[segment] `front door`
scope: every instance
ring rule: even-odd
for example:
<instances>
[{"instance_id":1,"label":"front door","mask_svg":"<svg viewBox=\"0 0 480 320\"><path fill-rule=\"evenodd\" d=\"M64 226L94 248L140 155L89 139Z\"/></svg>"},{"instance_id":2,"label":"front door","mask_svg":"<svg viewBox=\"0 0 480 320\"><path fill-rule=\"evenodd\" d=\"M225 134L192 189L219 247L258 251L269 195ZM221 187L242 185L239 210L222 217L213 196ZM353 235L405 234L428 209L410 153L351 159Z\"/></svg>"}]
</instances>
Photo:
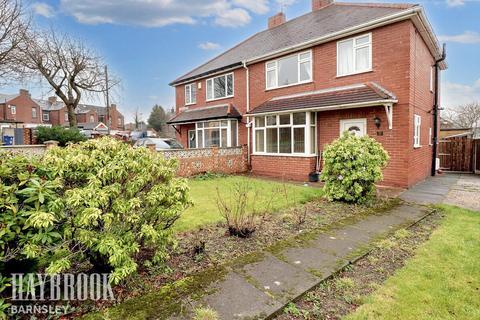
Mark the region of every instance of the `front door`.
<instances>
[{"instance_id":1,"label":"front door","mask_svg":"<svg viewBox=\"0 0 480 320\"><path fill-rule=\"evenodd\" d=\"M361 137L365 135L367 131L367 122L365 118L361 119L354 119L340 120L340 134L343 134L344 130L358 137Z\"/></svg>"}]
</instances>

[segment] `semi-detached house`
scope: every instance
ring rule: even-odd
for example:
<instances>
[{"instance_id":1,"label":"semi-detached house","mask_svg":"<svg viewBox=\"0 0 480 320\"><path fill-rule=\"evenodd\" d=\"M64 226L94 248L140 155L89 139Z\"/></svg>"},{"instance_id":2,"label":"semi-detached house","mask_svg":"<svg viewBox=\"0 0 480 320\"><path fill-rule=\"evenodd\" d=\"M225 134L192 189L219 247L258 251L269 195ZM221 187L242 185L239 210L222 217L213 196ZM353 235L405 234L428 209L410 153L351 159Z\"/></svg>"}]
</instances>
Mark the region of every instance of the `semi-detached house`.
<instances>
[{"instance_id":1,"label":"semi-detached house","mask_svg":"<svg viewBox=\"0 0 480 320\"><path fill-rule=\"evenodd\" d=\"M359 135L368 135L378 140L388 152L391 159L384 173L384 185L408 187L423 179L435 170L436 137L438 132L438 75L446 66L443 53L422 7L414 4L358 3L341 3L328 0L312 0L312 12L288 21L282 12L269 19L267 28L172 82L176 92L176 116L168 122L177 129L177 137L187 148L230 147L248 144L248 159L254 174L305 180L310 172L315 169L316 157L321 154L325 146L346 131Z\"/></svg>"}]
</instances>

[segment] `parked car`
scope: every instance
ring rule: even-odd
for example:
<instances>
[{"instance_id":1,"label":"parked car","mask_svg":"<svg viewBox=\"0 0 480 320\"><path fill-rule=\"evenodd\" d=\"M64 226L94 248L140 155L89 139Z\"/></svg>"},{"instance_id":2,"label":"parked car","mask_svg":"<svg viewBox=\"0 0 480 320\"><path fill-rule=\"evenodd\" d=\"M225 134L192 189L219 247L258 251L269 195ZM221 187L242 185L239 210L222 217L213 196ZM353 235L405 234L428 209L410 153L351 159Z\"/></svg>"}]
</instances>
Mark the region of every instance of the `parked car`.
<instances>
[{"instance_id":1,"label":"parked car","mask_svg":"<svg viewBox=\"0 0 480 320\"><path fill-rule=\"evenodd\" d=\"M183 146L174 139L168 138L141 138L135 142L134 147L146 147L151 144L154 144L157 151L163 150L174 149L183 149Z\"/></svg>"}]
</instances>

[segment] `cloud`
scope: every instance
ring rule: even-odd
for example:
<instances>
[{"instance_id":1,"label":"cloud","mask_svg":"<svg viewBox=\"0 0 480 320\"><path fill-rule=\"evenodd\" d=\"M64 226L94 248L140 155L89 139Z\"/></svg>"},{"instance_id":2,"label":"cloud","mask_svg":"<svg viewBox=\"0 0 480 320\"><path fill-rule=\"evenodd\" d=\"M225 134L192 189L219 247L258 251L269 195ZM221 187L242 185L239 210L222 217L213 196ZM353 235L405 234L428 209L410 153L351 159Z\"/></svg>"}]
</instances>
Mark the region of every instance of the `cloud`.
<instances>
[{"instance_id":1,"label":"cloud","mask_svg":"<svg viewBox=\"0 0 480 320\"><path fill-rule=\"evenodd\" d=\"M198 47L203 50L216 50L220 48L221 46L217 43L209 42L199 43Z\"/></svg>"},{"instance_id":2,"label":"cloud","mask_svg":"<svg viewBox=\"0 0 480 320\"><path fill-rule=\"evenodd\" d=\"M465 31L464 33L456 35L445 35L439 36L439 40L442 41L450 42L454 42L466 44L476 44L480 43L480 33L471 31Z\"/></svg>"},{"instance_id":3,"label":"cloud","mask_svg":"<svg viewBox=\"0 0 480 320\"><path fill-rule=\"evenodd\" d=\"M253 13L260 14L264 14L268 12L270 10L268 0L233 0L233 3L238 6L244 8L253 12Z\"/></svg>"},{"instance_id":4,"label":"cloud","mask_svg":"<svg viewBox=\"0 0 480 320\"><path fill-rule=\"evenodd\" d=\"M38 15L48 18L52 18L55 14L55 12L53 8L49 5L45 3L37 2L36 2L32 4L32 6L33 12Z\"/></svg>"},{"instance_id":5,"label":"cloud","mask_svg":"<svg viewBox=\"0 0 480 320\"><path fill-rule=\"evenodd\" d=\"M465 5L465 0L446 0L447 6L452 7L462 6Z\"/></svg>"},{"instance_id":6,"label":"cloud","mask_svg":"<svg viewBox=\"0 0 480 320\"><path fill-rule=\"evenodd\" d=\"M457 106L472 102L479 101L480 103L480 78L472 84L465 84L450 82L445 82L442 86L441 91L442 89L442 106L449 109L453 109Z\"/></svg>"},{"instance_id":7,"label":"cloud","mask_svg":"<svg viewBox=\"0 0 480 320\"><path fill-rule=\"evenodd\" d=\"M85 24L106 24L135 25L147 27L160 27L173 24L195 24L208 18L218 25L228 27L236 27L248 24L251 20L250 12L259 13L266 9L262 6L268 0L201 0L129 0L61 0L60 5L63 12L74 17L79 22Z\"/></svg>"}]
</instances>

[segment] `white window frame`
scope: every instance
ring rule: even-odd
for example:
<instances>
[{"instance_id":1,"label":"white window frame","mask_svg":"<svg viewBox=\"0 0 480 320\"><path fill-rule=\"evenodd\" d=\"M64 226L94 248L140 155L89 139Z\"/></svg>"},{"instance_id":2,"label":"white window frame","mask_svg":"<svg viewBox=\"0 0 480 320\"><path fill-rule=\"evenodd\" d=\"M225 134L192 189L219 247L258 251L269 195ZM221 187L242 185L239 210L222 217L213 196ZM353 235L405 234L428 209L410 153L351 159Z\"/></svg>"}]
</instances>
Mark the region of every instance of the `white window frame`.
<instances>
[{"instance_id":1,"label":"white window frame","mask_svg":"<svg viewBox=\"0 0 480 320\"><path fill-rule=\"evenodd\" d=\"M252 141L253 148L252 149L252 155L259 155L276 156L287 157L312 157L316 155L318 140L318 133L316 112L302 111L304 112L294 112L263 115L254 117L252 128L253 128ZM267 152L267 137L266 128L277 128L277 149L279 152L280 140L280 128L285 128L287 127L291 128L291 153L284 153L276 152L278 153ZM304 144L305 152L301 153L294 153L294 128L304 128L304 135L305 139ZM256 151L256 131L264 131L263 138L263 152ZM298 113L302 113L306 112L306 119L305 124L295 125L293 123L293 114ZM311 143L310 130L313 125L315 128L315 150L311 150ZM290 124L280 124L280 115L284 115L289 113L290 117ZM275 116L276 118L276 125L267 125L266 117ZM255 118L264 118L264 127L256 127L256 123ZM314 124L311 123L312 116L314 119Z\"/></svg>"},{"instance_id":2,"label":"white window frame","mask_svg":"<svg viewBox=\"0 0 480 320\"><path fill-rule=\"evenodd\" d=\"M373 63L372 40L372 33L367 33L361 35L342 40L337 42L337 58L336 56L337 64L337 77L340 77L369 72L373 70ZM353 66L353 72L342 74L340 74L340 53L339 48L341 43L350 42L348 41L353 41L352 52L351 51L352 56ZM369 46L369 67L364 70L357 70L356 57L356 50L361 49ZM356 45L356 40L364 37L368 35L369 39L368 43L363 44L359 45Z\"/></svg>"},{"instance_id":3,"label":"white window frame","mask_svg":"<svg viewBox=\"0 0 480 320\"><path fill-rule=\"evenodd\" d=\"M16 106L14 105L10 105L10 111L12 115L16 115Z\"/></svg>"},{"instance_id":4,"label":"white window frame","mask_svg":"<svg viewBox=\"0 0 480 320\"><path fill-rule=\"evenodd\" d=\"M211 148L209 147L205 147L205 138L206 140L205 130L214 129L219 129L219 139L221 143L223 137L222 134L222 129L227 129L227 146L216 146L220 148L234 147L238 147L238 134L239 130L238 120L225 118L223 119L219 119L207 121L201 121L195 123L196 144L195 148L199 148L199 136L201 135L202 139L202 148ZM232 143L231 129L232 127L232 121L237 121L236 141L237 145L233 146ZM205 124L211 122L219 122L219 127L206 127ZM221 121L227 121L227 126L222 126ZM192 129L187 132L193 131ZM202 134L199 134L200 130ZM199 124L203 124L200 126Z\"/></svg>"},{"instance_id":5,"label":"white window frame","mask_svg":"<svg viewBox=\"0 0 480 320\"><path fill-rule=\"evenodd\" d=\"M50 121L49 117L49 113L47 112L43 112L42 117L43 117L43 121Z\"/></svg>"},{"instance_id":6,"label":"white window frame","mask_svg":"<svg viewBox=\"0 0 480 320\"><path fill-rule=\"evenodd\" d=\"M189 149L196 148L198 148L197 139L197 133L196 129L192 129L194 130L188 130L187 135L188 142L187 145ZM195 145L192 147L190 146L191 136L192 132L193 133L195 141Z\"/></svg>"},{"instance_id":7,"label":"white window frame","mask_svg":"<svg viewBox=\"0 0 480 320\"><path fill-rule=\"evenodd\" d=\"M68 116L68 112L64 112L64 121L68 122L69 121Z\"/></svg>"},{"instance_id":8,"label":"white window frame","mask_svg":"<svg viewBox=\"0 0 480 320\"><path fill-rule=\"evenodd\" d=\"M196 83L193 83L185 85L185 105L191 105L196 104Z\"/></svg>"},{"instance_id":9,"label":"white window frame","mask_svg":"<svg viewBox=\"0 0 480 320\"><path fill-rule=\"evenodd\" d=\"M38 116L38 111L36 107L32 107L32 118L35 118L35 120Z\"/></svg>"},{"instance_id":10,"label":"white window frame","mask_svg":"<svg viewBox=\"0 0 480 320\"><path fill-rule=\"evenodd\" d=\"M274 60L267 61L265 64L265 86L266 90L270 90L298 85L313 82L313 54L312 50L308 50L304 51L294 54L290 55ZM278 61L292 57L293 56L297 56L297 73L298 81L299 82L281 86L278 85L278 79L279 75L278 70ZM300 65L306 62L310 62L310 79L301 81L300 78ZM275 71L275 85L271 87L268 86L268 71ZM301 59L300 56L307 53L309 54L309 58Z\"/></svg>"},{"instance_id":11,"label":"white window frame","mask_svg":"<svg viewBox=\"0 0 480 320\"><path fill-rule=\"evenodd\" d=\"M433 132L431 126L429 129L429 145L432 146L433 144Z\"/></svg>"},{"instance_id":12,"label":"white window frame","mask_svg":"<svg viewBox=\"0 0 480 320\"><path fill-rule=\"evenodd\" d=\"M234 97L235 86L235 82L234 73L232 72L213 77L206 80L205 85L205 95L206 101L212 101L230 98ZM225 93L226 95L223 97L215 98L214 95L214 79L223 77L226 78L225 79ZM227 78L230 74L232 77L232 93L233 94L229 95L227 93L228 89ZM211 97L213 97L209 99L208 96L209 87L208 82L211 82L210 88L211 90Z\"/></svg>"},{"instance_id":13,"label":"white window frame","mask_svg":"<svg viewBox=\"0 0 480 320\"><path fill-rule=\"evenodd\" d=\"M414 114L414 148L420 148L421 146L421 116L416 114Z\"/></svg>"}]
</instances>

